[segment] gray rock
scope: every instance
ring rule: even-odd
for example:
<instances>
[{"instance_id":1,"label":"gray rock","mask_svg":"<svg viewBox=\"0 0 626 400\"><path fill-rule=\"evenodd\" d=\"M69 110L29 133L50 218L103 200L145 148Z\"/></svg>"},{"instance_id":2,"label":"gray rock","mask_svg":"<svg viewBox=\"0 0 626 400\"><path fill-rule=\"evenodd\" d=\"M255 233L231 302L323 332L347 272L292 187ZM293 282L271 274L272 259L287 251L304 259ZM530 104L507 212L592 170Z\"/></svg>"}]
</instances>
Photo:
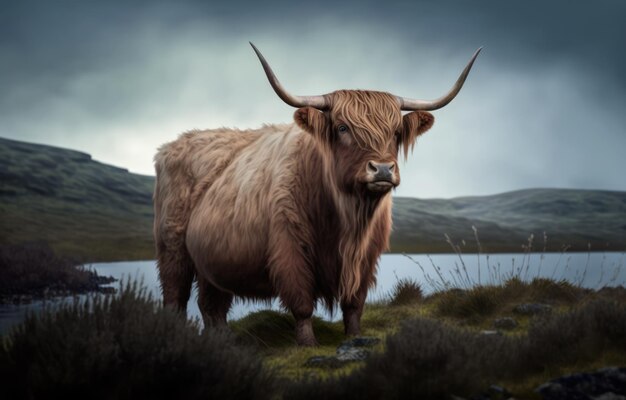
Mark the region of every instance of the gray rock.
<instances>
[{"instance_id":1,"label":"gray rock","mask_svg":"<svg viewBox=\"0 0 626 400\"><path fill-rule=\"evenodd\" d=\"M357 361L361 361L366 359L370 355L370 351L365 349L359 348L350 348L337 354L336 358L340 361L344 362Z\"/></svg>"},{"instance_id":2,"label":"gray rock","mask_svg":"<svg viewBox=\"0 0 626 400\"><path fill-rule=\"evenodd\" d=\"M380 342L380 338L366 337L358 337L343 342L338 346L335 356L317 356L311 357L303 364L308 367L334 368L338 368L350 362L361 361L365 360L370 354L370 351L364 347L372 347Z\"/></svg>"},{"instance_id":3,"label":"gray rock","mask_svg":"<svg viewBox=\"0 0 626 400\"><path fill-rule=\"evenodd\" d=\"M341 354L354 348L372 347L380 343L380 339L373 337L356 337L349 340L343 341L337 349L337 354Z\"/></svg>"},{"instance_id":4,"label":"gray rock","mask_svg":"<svg viewBox=\"0 0 626 400\"><path fill-rule=\"evenodd\" d=\"M626 400L626 396L614 394L615 393L606 393L596 397L593 397L593 400Z\"/></svg>"},{"instance_id":5,"label":"gray rock","mask_svg":"<svg viewBox=\"0 0 626 400\"><path fill-rule=\"evenodd\" d=\"M500 386L495 385L491 385L486 391L479 395L470 397L470 400L506 400L513 399L512 395L509 391L504 388Z\"/></svg>"},{"instance_id":6,"label":"gray rock","mask_svg":"<svg viewBox=\"0 0 626 400\"><path fill-rule=\"evenodd\" d=\"M513 318L509 317L502 317L504 318L499 318L494 320L493 325L495 328L500 329L508 330L516 328L518 325L517 321Z\"/></svg>"},{"instance_id":7,"label":"gray rock","mask_svg":"<svg viewBox=\"0 0 626 400\"><path fill-rule=\"evenodd\" d=\"M521 304L516 306L513 310L515 313L523 315L533 315L542 314L550 312L553 308L549 305L540 303L527 303Z\"/></svg>"},{"instance_id":8,"label":"gray rock","mask_svg":"<svg viewBox=\"0 0 626 400\"><path fill-rule=\"evenodd\" d=\"M500 400L509 399L512 395L504 388L500 386L495 385L491 385L488 389L487 393L488 393L490 399L495 400Z\"/></svg>"},{"instance_id":9,"label":"gray rock","mask_svg":"<svg viewBox=\"0 0 626 400\"><path fill-rule=\"evenodd\" d=\"M502 336L502 333L496 330L483 330L480 332L482 335L489 336Z\"/></svg>"},{"instance_id":10,"label":"gray rock","mask_svg":"<svg viewBox=\"0 0 626 400\"><path fill-rule=\"evenodd\" d=\"M620 368L612 367L610 368L604 368L592 373L581 373L564 376L545 383L538 387L535 391L539 393L544 400L626 400L626 368Z\"/></svg>"}]
</instances>

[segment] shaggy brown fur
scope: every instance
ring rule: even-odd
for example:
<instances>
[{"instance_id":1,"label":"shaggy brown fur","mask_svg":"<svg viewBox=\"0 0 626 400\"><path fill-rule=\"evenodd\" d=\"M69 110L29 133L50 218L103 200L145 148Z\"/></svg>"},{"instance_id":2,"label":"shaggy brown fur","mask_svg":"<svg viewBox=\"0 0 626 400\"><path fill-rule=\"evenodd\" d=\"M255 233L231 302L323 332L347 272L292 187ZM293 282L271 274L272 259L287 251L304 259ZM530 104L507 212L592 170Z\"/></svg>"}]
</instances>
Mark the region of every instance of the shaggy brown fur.
<instances>
[{"instance_id":1,"label":"shaggy brown fur","mask_svg":"<svg viewBox=\"0 0 626 400\"><path fill-rule=\"evenodd\" d=\"M396 98L386 93L363 91L338 91L329 95L331 106L325 113L309 107L298 109L294 116L297 125L269 125L257 130L235 130L225 129L185 132L177 140L161 147L155 158L157 181L155 191L155 235L159 270L165 303L185 310L193 278L197 277L199 288L199 304L205 324L224 324L233 296L256 299L265 299L277 296L297 319L297 340L300 345L316 344L310 319L317 301L322 300L331 310L336 301L340 302L347 334L358 334L360 319L368 289L375 283L376 264L381 253L387 248L391 225L391 188L373 190L370 185L375 179L369 163L392 163L392 182L395 187L400 183L397 159L400 147L406 153L419 135L432 126L433 118L430 113L419 111L402 116Z\"/></svg>"}]
</instances>

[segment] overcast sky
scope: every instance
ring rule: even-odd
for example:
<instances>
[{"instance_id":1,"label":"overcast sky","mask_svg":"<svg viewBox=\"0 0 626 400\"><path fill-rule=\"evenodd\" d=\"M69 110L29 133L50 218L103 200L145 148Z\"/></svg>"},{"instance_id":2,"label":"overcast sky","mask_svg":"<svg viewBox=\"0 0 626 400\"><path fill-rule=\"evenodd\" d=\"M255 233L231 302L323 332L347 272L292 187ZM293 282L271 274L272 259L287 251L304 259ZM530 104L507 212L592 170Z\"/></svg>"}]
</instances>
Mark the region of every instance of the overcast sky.
<instances>
[{"instance_id":1,"label":"overcast sky","mask_svg":"<svg viewBox=\"0 0 626 400\"><path fill-rule=\"evenodd\" d=\"M264 123L291 122L294 110L274 95L248 42L252 41L262 51L285 86L294 94L321 94L338 89L374 89L409 97L432 99L448 91L476 47L485 46L460 94L449 106L435 112L435 127L421 138L407 164L401 165L402 181L396 195L431 198L489 194L532 187L545 187L626 190L626 1L614 0L592 2L554 1L411 1L401 2L361 1L338 6L328 2L228 2L223 6L209 2L71 1L0 1L0 136L90 152L95 159L144 174L153 174L152 158L159 144L175 139L179 133L193 128L258 127Z\"/></svg>"}]
</instances>

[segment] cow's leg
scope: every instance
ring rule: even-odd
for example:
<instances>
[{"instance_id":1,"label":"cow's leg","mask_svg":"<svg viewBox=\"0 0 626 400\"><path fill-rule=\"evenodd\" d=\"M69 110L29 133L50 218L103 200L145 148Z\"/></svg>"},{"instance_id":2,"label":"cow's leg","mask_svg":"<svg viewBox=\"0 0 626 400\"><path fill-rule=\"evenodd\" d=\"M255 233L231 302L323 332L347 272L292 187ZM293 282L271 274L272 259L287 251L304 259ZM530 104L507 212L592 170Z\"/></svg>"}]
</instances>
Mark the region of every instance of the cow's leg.
<instances>
[{"instance_id":1,"label":"cow's leg","mask_svg":"<svg viewBox=\"0 0 626 400\"><path fill-rule=\"evenodd\" d=\"M296 341L299 346L314 346L319 345L314 334L312 324L312 316L314 309L315 301L312 290L310 288L307 281L298 277L299 271L294 271L283 276L277 276L275 280L276 281L280 299L283 304L293 315L296 321Z\"/></svg>"},{"instance_id":2,"label":"cow's leg","mask_svg":"<svg viewBox=\"0 0 626 400\"><path fill-rule=\"evenodd\" d=\"M315 279L312 266L312 260L308 259L303 244L310 242L310 235L306 230L306 224L297 222L298 211L286 207L284 212L276 214L270 227L268 269L271 283L282 304L293 314L296 322L296 343L301 346L318 346L312 327L312 316L315 305Z\"/></svg>"},{"instance_id":3,"label":"cow's leg","mask_svg":"<svg viewBox=\"0 0 626 400\"><path fill-rule=\"evenodd\" d=\"M363 283L353 298L349 300L342 300L341 303L345 334L351 336L356 336L360 335L360 322L367 293L367 285Z\"/></svg>"},{"instance_id":4,"label":"cow's leg","mask_svg":"<svg viewBox=\"0 0 626 400\"><path fill-rule=\"evenodd\" d=\"M296 321L296 343L301 346L318 346L312 327L312 316L315 304L314 291L314 279L311 269L301 255L287 243L270 259L270 277L282 303L293 315Z\"/></svg>"},{"instance_id":5,"label":"cow's leg","mask_svg":"<svg viewBox=\"0 0 626 400\"><path fill-rule=\"evenodd\" d=\"M190 296L194 275L194 266L192 261L184 247L179 247L175 249L169 248L161 243L157 249L157 262L160 280L163 296L163 302L164 306L170 306L181 312L186 312L187 304Z\"/></svg>"},{"instance_id":6,"label":"cow's leg","mask_svg":"<svg viewBox=\"0 0 626 400\"><path fill-rule=\"evenodd\" d=\"M198 303L203 319L205 330L210 326L219 327L227 327L227 315L232 303L233 297L231 293L222 291L214 286L208 281L202 278L198 277Z\"/></svg>"}]
</instances>

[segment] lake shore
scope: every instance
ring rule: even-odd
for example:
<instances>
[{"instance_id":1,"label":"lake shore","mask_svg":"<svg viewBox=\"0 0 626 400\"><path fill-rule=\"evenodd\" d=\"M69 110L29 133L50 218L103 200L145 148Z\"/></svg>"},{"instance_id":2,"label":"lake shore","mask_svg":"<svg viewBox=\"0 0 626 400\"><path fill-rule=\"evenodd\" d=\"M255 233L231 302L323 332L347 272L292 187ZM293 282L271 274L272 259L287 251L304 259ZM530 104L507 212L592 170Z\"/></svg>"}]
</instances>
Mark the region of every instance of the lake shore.
<instances>
[{"instance_id":1,"label":"lake shore","mask_svg":"<svg viewBox=\"0 0 626 400\"><path fill-rule=\"evenodd\" d=\"M377 286L370 292L362 318L362 340L347 343L340 314L317 308L313 327L320 345L309 349L295 346L295 320L281 309L279 302L265 303L236 302L229 316L229 333L208 329L203 334L194 292L186 316L173 314L161 306L156 261L99 263L82 266L57 258L49 248L12 249L15 262L10 274L23 273L29 265L42 275L12 286L36 283L33 293L63 294L71 281L75 292L113 290L110 280L120 280L118 292L112 296L82 296L78 298L60 298L48 303L36 301L27 305L0 305L1 348L0 361L5 360L4 378L10 377L13 370L46 369L52 361L42 361L51 354L55 360L74 359L78 350L87 364L63 372L68 379L60 384L52 373L35 382L21 376L6 381L9 392L49 393L62 387L72 391L76 382L89 382L89 387L99 387L98 374L104 374L108 385L144 390L146 381L177 384L187 376L230 370L234 375L222 382L234 384L244 369L261 381L269 398L359 398L374 393L376 397L393 397L408 388L412 393L430 398L452 394L468 399L497 386L519 398L540 398L536 388L565 374L626 365L626 350L622 340L626 332L626 256L625 252L575 253L524 252L499 254L384 254L380 259ZM156 351L178 359L180 375L171 375L172 362L161 364L151 356ZM64 275L54 275L52 288L42 285L51 270ZM198 381L200 393L214 393L215 387ZM116 369L92 370L92 365L107 365L110 359ZM199 346L182 351L176 340L186 336L185 346ZM260 397L255 383L247 388L253 397ZM127 356L139 351L138 355L120 358L116 349L123 349ZM33 346L26 355L19 355L25 346ZM147 359L158 364L145 365ZM353 343L368 343L364 348ZM97 389L106 392L110 386Z\"/></svg>"}]
</instances>

